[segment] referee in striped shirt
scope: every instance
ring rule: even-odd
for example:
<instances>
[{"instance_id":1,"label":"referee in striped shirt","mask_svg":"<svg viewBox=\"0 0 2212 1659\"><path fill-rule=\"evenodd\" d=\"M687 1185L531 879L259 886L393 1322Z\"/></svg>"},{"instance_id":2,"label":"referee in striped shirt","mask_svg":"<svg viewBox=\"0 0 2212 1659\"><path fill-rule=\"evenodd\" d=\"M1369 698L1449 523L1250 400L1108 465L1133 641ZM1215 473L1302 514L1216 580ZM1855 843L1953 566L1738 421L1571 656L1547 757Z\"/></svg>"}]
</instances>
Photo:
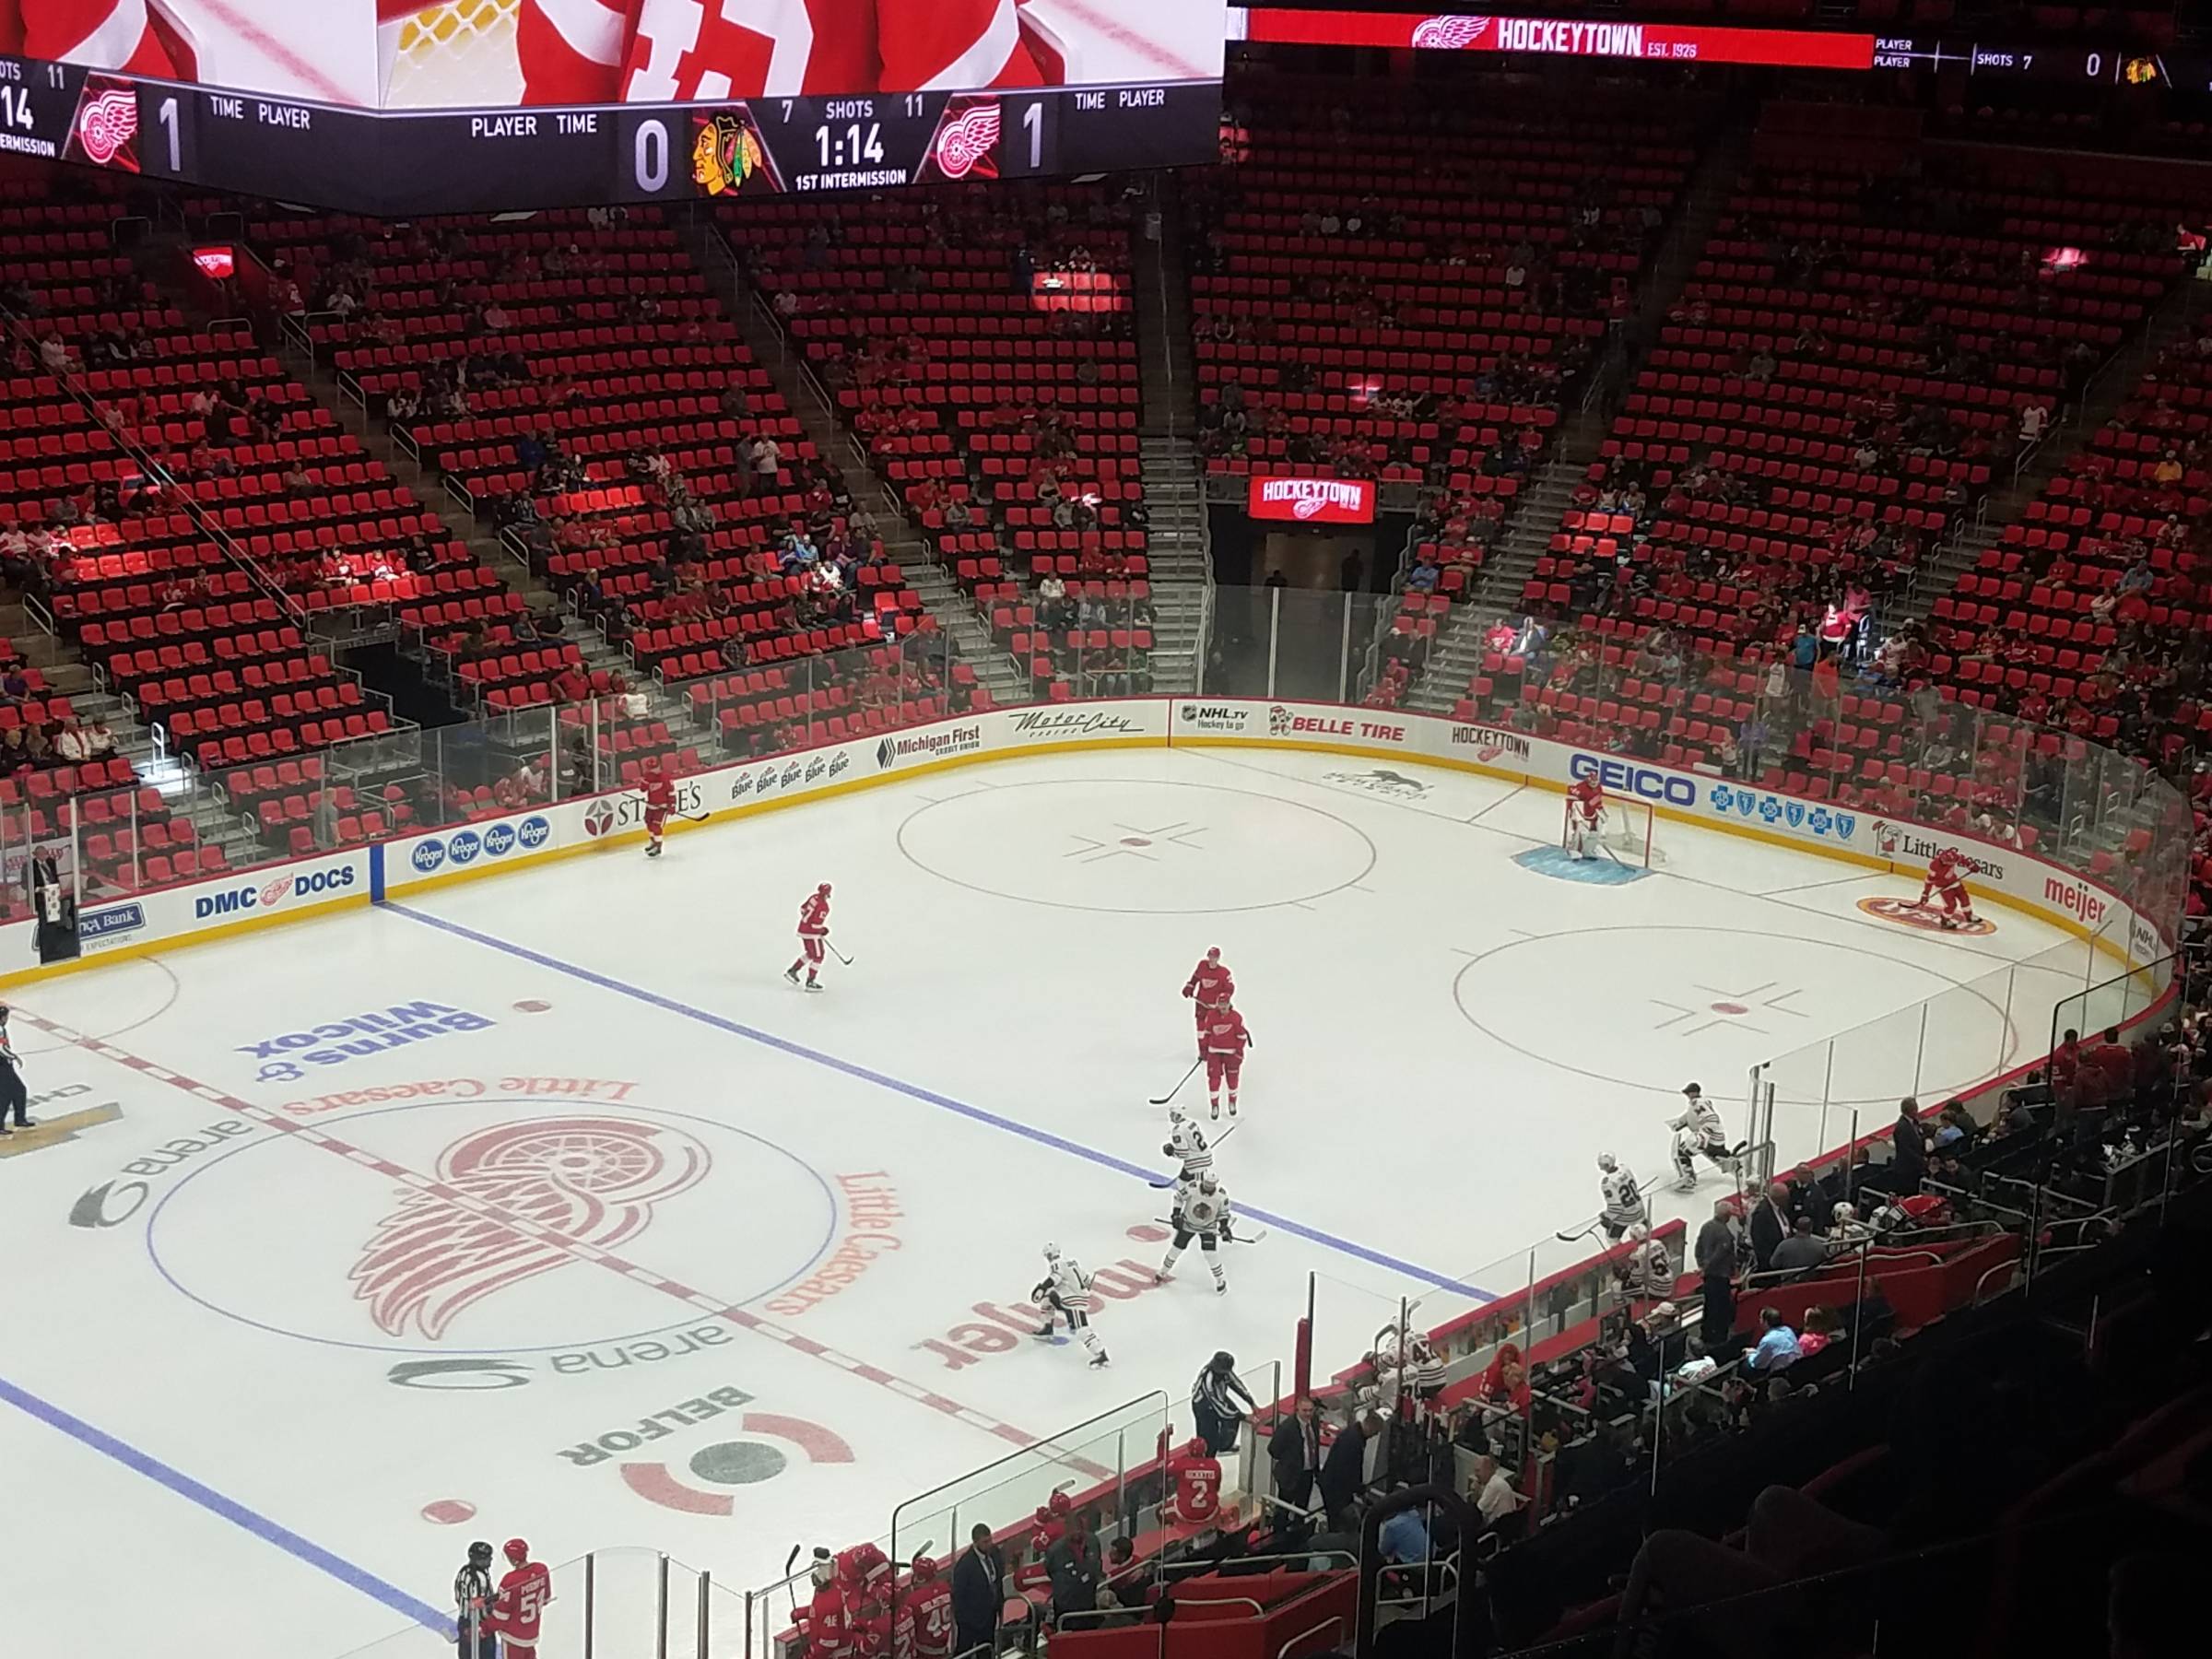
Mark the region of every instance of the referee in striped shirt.
<instances>
[{"instance_id":1,"label":"referee in striped shirt","mask_svg":"<svg viewBox=\"0 0 2212 1659\"><path fill-rule=\"evenodd\" d=\"M492 1545L481 1540L470 1544L467 1560L456 1575L453 1591L457 1612L457 1653L460 1659L500 1659L497 1637L488 1626L494 1593L489 1569L493 1557Z\"/></svg>"},{"instance_id":2,"label":"referee in striped shirt","mask_svg":"<svg viewBox=\"0 0 2212 1659\"><path fill-rule=\"evenodd\" d=\"M1226 1351L1218 1351L1195 1379L1191 1397L1194 1426L1213 1454L1219 1456L1236 1449L1240 1425L1248 1412L1256 1409L1256 1403L1234 1371L1234 1357Z\"/></svg>"}]
</instances>

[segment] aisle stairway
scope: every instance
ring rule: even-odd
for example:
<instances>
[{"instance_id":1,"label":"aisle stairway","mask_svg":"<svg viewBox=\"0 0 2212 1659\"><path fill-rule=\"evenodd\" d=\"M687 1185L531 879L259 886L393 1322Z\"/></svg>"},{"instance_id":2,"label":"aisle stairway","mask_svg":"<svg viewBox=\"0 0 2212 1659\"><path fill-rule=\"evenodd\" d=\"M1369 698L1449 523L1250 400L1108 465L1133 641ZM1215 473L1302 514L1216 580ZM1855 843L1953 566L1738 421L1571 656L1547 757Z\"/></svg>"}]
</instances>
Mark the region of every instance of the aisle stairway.
<instances>
[{"instance_id":1,"label":"aisle stairway","mask_svg":"<svg viewBox=\"0 0 2212 1659\"><path fill-rule=\"evenodd\" d=\"M880 479L863 447L849 435L797 348L787 340L745 274L722 231L703 219L686 230L686 239L712 291L722 300L757 361L767 371L817 450L841 470L865 531L878 538L926 609L1000 706L1031 700L1027 678L1018 672L1013 659L994 641L971 600L947 573L893 492Z\"/></svg>"},{"instance_id":2,"label":"aisle stairway","mask_svg":"<svg viewBox=\"0 0 2212 1659\"><path fill-rule=\"evenodd\" d=\"M1135 240L1134 280L1140 366L1140 466L1149 523L1147 534L1155 618L1154 688L1170 695L1195 689L1207 593L1213 582L1203 471L1193 440L1197 425L1196 381L1182 223L1174 174L1160 174Z\"/></svg>"}]
</instances>

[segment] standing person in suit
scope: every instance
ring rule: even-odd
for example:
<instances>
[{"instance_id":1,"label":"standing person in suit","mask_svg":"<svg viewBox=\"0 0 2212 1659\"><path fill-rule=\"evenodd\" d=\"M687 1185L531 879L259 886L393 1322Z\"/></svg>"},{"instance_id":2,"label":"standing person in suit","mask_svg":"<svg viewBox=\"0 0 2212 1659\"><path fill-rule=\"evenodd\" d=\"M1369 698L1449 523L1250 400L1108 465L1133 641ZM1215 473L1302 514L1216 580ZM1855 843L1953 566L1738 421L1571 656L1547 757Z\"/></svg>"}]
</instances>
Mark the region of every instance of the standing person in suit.
<instances>
[{"instance_id":1,"label":"standing person in suit","mask_svg":"<svg viewBox=\"0 0 2212 1659\"><path fill-rule=\"evenodd\" d=\"M959 1556L953 1571L952 1594L956 1630L954 1651L959 1653L995 1642L1005 1598L1005 1568L1003 1557L993 1542L990 1526L978 1523L971 1530L970 1548Z\"/></svg>"},{"instance_id":2,"label":"standing person in suit","mask_svg":"<svg viewBox=\"0 0 2212 1659\"><path fill-rule=\"evenodd\" d=\"M1369 1439L1382 1429L1380 1418L1357 1413L1331 1442L1319 1477L1319 1486L1330 1528L1334 1531L1347 1530L1351 1505L1366 1485L1365 1453Z\"/></svg>"},{"instance_id":3,"label":"standing person in suit","mask_svg":"<svg viewBox=\"0 0 2212 1659\"><path fill-rule=\"evenodd\" d=\"M1269 1439L1268 1453L1273 1465L1275 1494L1281 1502L1301 1512L1310 1507L1313 1489L1321 1471L1323 1457L1315 1405L1311 1396L1301 1394L1296 1402L1293 1415L1278 1422ZM1278 1526L1288 1518L1277 1516Z\"/></svg>"}]
</instances>

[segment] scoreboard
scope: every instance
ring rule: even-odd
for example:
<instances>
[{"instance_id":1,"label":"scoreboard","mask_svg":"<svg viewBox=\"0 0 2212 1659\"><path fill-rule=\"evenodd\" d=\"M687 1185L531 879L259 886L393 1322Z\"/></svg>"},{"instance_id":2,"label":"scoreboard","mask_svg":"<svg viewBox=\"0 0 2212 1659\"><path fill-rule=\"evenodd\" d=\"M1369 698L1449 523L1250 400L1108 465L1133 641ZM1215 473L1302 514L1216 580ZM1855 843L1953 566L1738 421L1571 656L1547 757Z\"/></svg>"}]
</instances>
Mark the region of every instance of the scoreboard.
<instances>
[{"instance_id":1,"label":"scoreboard","mask_svg":"<svg viewBox=\"0 0 2212 1659\"><path fill-rule=\"evenodd\" d=\"M94 41L82 62L0 55L0 150L380 217L482 212L1030 177L1205 163L1218 159L1227 0L150 0L145 37ZM489 18L502 29L436 61L454 20Z\"/></svg>"}]
</instances>

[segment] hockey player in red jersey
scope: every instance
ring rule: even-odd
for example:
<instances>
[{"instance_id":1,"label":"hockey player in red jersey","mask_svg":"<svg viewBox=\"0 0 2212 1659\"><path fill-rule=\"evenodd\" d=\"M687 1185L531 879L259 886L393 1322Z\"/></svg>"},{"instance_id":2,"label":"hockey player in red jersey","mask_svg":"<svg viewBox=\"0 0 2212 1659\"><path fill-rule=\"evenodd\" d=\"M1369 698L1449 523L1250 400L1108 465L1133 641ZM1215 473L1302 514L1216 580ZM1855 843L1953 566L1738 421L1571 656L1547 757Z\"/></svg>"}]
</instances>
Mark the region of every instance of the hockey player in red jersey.
<instances>
[{"instance_id":1,"label":"hockey player in red jersey","mask_svg":"<svg viewBox=\"0 0 2212 1659\"><path fill-rule=\"evenodd\" d=\"M1212 947L1206 952L1187 979L1182 994L1194 1000L1194 1024L1200 1039L1200 1054L1204 1053L1204 1034L1210 1014L1230 1006L1235 988L1232 976L1221 960L1219 947Z\"/></svg>"},{"instance_id":2,"label":"hockey player in red jersey","mask_svg":"<svg viewBox=\"0 0 2212 1659\"><path fill-rule=\"evenodd\" d=\"M1223 1084L1227 1086L1230 1114L1233 1117L1238 1113L1238 1092L1242 1058L1253 1041L1241 1015L1225 1003L1203 1024L1200 1038L1201 1053L1205 1056L1211 1116L1219 1119Z\"/></svg>"},{"instance_id":3,"label":"hockey player in red jersey","mask_svg":"<svg viewBox=\"0 0 2212 1659\"><path fill-rule=\"evenodd\" d=\"M853 1626L855 1609L850 1606L845 1587L839 1583L839 1564L825 1548L816 1547L810 1574L816 1589L807 1607L798 1614L798 1622L805 1636L808 1659L855 1659L857 1641Z\"/></svg>"},{"instance_id":4,"label":"hockey player in red jersey","mask_svg":"<svg viewBox=\"0 0 2212 1659\"><path fill-rule=\"evenodd\" d=\"M806 967L805 990L818 992L822 988L818 982L818 971L826 958L830 928L830 884L823 882L802 904L796 927L802 953L787 970L786 978L795 984L799 983L799 969Z\"/></svg>"},{"instance_id":5,"label":"hockey player in red jersey","mask_svg":"<svg viewBox=\"0 0 2212 1659\"><path fill-rule=\"evenodd\" d=\"M503 1550L512 1569L502 1577L487 1626L501 1639L505 1652L515 1659L533 1659L539 1642L544 1608L555 1597L549 1570L545 1564L530 1560L527 1542L518 1538L508 1540Z\"/></svg>"},{"instance_id":6,"label":"hockey player in red jersey","mask_svg":"<svg viewBox=\"0 0 2212 1659\"><path fill-rule=\"evenodd\" d=\"M892 1637L894 1659L948 1659L955 1633L950 1584L940 1575L935 1562L924 1552L914 1557L911 1578L901 1591Z\"/></svg>"},{"instance_id":7,"label":"hockey player in red jersey","mask_svg":"<svg viewBox=\"0 0 2212 1659\"><path fill-rule=\"evenodd\" d=\"M1952 929L1979 923L1966 888L1966 877L1974 868L1973 861L1958 848L1943 848L1933 857L1918 904L1924 910L1930 908L1931 893L1941 900L1944 913L1937 919L1943 927Z\"/></svg>"},{"instance_id":8,"label":"hockey player in red jersey","mask_svg":"<svg viewBox=\"0 0 2212 1659\"><path fill-rule=\"evenodd\" d=\"M644 797L644 823L648 838L646 856L658 857L662 854L665 825L675 806L675 788L673 781L664 772L659 759L650 759L643 764L641 787Z\"/></svg>"},{"instance_id":9,"label":"hockey player in red jersey","mask_svg":"<svg viewBox=\"0 0 2212 1659\"><path fill-rule=\"evenodd\" d=\"M198 77L195 44L171 7L146 0L0 0L0 53L160 77L191 80Z\"/></svg>"},{"instance_id":10,"label":"hockey player in red jersey","mask_svg":"<svg viewBox=\"0 0 2212 1659\"><path fill-rule=\"evenodd\" d=\"M1602 786L1594 777L1584 777L1571 786L1568 792L1567 839L1569 853L1575 859L1586 859L1592 855L1592 844L1596 841L1603 823L1605 809L1605 795Z\"/></svg>"},{"instance_id":11,"label":"hockey player in red jersey","mask_svg":"<svg viewBox=\"0 0 2212 1659\"><path fill-rule=\"evenodd\" d=\"M515 41L525 103L671 102L879 91L969 90L1057 84L1065 66L1014 0L520 0ZM379 0L387 19L419 8L419 0Z\"/></svg>"},{"instance_id":12,"label":"hockey player in red jersey","mask_svg":"<svg viewBox=\"0 0 2212 1659\"><path fill-rule=\"evenodd\" d=\"M1222 1468L1203 1437L1195 1437L1169 1456L1165 1471L1169 1493L1161 1516L1173 1526L1197 1528L1211 1524L1218 1515L1222 1484Z\"/></svg>"}]
</instances>

